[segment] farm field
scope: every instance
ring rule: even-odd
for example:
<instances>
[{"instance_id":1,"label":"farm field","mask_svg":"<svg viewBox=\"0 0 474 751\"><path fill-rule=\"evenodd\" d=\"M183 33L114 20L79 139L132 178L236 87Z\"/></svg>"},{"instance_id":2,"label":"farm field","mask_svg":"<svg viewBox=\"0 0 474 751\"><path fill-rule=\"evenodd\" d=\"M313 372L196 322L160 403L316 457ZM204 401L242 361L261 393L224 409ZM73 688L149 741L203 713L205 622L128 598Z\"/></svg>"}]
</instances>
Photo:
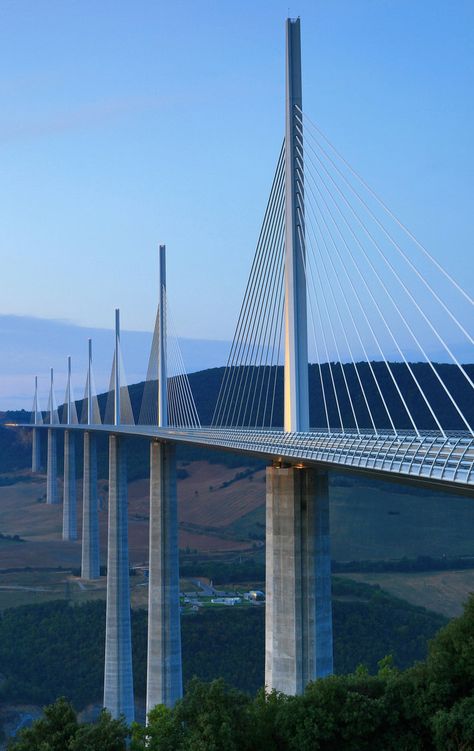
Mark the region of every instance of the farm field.
<instances>
[{"instance_id":1,"label":"farm field","mask_svg":"<svg viewBox=\"0 0 474 751\"><path fill-rule=\"evenodd\" d=\"M450 618L457 617L463 613L463 605L474 590L474 570L464 570L462 571L452 571L417 573L364 573L338 574L338 577L348 578L357 582L379 585L383 590L414 605L421 606Z\"/></svg>"},{"instance_id":2,"label":"farm field","mask_svg":"<svg viewBox=\"0 0 474 751\"><path fill-rule=\"evenodd\" d=\"M346 475L332 475L331 483L332 558L339 561L415 559L424 555L438 558L474 555L474 506L471 498L450 496L362 479L355 481ZM0 476L0 534L20 536L22 542L0 538L0 608L61 597L80 601L104 596L100 586L85 584L83 590L74 580L69 580L67 570L80 568L81 543L61 541L62 507L45 505L45 477L23 472L16 475ZM195 556L232 560L251 554L263 558L265 533L265 495L264 470L243 465L235 468L200 460L178 462L179 544L182 550L195 552ZM381 573L347 574L354 580L377 584L397 596L451 617L459 614L467 595L474 587L474 572L465 570L422 573ZM139 479L129 483L129 544L131 565L147 564L148 551L148 480ZM107 502L107 481L99 482L100 509L99 516L102 564L106 562ZM146 586L134 592L136 576L131 578L132 598L136 607L146 607ZM7 574L7 568L66 569L62 572L35 571ZM81 534L81 481L78 481L78 530ZM45 587L42 592L17 587Z\"/></svg>"}]
</instances>

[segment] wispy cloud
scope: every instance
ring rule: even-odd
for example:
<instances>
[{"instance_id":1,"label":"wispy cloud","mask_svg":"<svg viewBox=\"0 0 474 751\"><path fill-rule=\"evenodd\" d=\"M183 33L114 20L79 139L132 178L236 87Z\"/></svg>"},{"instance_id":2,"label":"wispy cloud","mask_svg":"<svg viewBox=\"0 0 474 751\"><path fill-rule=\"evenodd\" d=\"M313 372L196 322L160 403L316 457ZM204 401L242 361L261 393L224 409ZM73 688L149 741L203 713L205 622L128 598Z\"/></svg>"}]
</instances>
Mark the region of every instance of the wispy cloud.
<instances>
[{"instance_id":1,"label":"wispy cloud","mask_svg":"<svg viewBox=\"0 0 474 751\"><path fill-rule=\"evenodd\" d=\"M11 141L44 138L70 131L87 129L100 126L107 122L125 117L129 115L146 111L159 109L170 102L156 96L135 96L130 97L106 99L86 104L80 107L59 111L42 118L23 119L11 122L0 123L0 142L6 143Z\"/></svg>"}]
</instances>

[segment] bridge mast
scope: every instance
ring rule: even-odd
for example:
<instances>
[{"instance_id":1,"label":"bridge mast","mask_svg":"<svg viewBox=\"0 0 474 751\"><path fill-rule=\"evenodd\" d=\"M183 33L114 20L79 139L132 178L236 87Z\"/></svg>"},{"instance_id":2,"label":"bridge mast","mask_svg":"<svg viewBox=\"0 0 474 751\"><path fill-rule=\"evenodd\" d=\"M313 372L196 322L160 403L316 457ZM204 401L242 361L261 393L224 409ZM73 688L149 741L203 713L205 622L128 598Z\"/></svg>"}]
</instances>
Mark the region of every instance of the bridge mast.
<instances>
[{"instance_id":1,"label":"bridge mast","mask_svg":"<svg viewBox=\"0 0 474 751\"><path fill-rule=\"evenodd\" d=\"M176 454L174 444L164 441L150 441L150 513L149 536L149 574L147 684L146 698L147 714L157 703L172 707L182 695L182 672L179 592L178 516L177 509ZM159 245L160 278L159 283L159 340L158 363L158 427L168 427L167 396L166 268L166 245Z\"/></svg>"},{"instance_id":2,"label":"bridge mast","mask_svg":"<svg viewBox=\"0 0 474 751\"><path fill-rule=\"evenodd\" d=\"M167 400L167 378L166 355L166 245L159 245L159 267L160 271L159 288L159 343L158 366L158 427L168 427Z\"/></svg>"},{"instance_id":3,"label":"bridge mast","mask_svg":"<svg viewBox=\"0 0 474 751\"><path fill-rule=\"evenodd\" d=\"M301 46L300 35L300 18L286 20L286 119L285 152L285 332L284 399L284 428L286 432L308 431L309 427L308 352L307 341L307 314L304 233L304 195L302 189L302 176L297 181L296 150L296 107L302 108Z\"/></svg>"},{"instance_id":4,"label":"bridge mast","mask_svg":"<svg viewBox=\"0 0 474 751\"><path fill-rule=\"evenodd\" d=\"M265 685L268 690L276 689L287 694L302 694L308 682L331 673L333 667L328 473L299 463L293 467L276 459L266 473L266 592ZM304 223L304 202L301 168L297 180L295 106L301 107L300 21L288 19L286 23L286 205L285 312L285 408L284 428L286 432L301 432L309 429L309 408Z\"/></svg>"},{"instance_id":5,"label":"bridge mast","mask_svg":"<svg viewBox=\"0 0 474 751\"><path fill-rule=\"evenodd\" d=\"M115 309L115 358L114 381L114 425L120 425L121 419L121 403L120 382L121 378L120 367L120 313L119 309Z\"/></svg>"}]
</instances>

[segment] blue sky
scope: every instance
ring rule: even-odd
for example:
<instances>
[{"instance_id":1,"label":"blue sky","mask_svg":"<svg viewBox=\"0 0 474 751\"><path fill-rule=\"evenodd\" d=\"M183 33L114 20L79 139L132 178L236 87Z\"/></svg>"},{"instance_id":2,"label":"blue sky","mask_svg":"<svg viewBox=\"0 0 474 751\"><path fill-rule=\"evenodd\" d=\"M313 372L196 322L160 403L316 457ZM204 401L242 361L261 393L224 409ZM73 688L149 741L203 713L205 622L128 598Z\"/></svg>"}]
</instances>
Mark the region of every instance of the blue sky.
<instances>
[{"instance_id":1,"label":"blue sky","mask_svg":"<svg viewBox=\"0 0 474 751\"><path fill-rule=\"evenodd\" d=\"M120 306L124 329L151 330L155 317L158 241L168 245L168 282L177 333L188 338L231 339L283 133L284 81L284 20L288 13L302 16L304 108L359 171L443 264L472 291L474 276L472 264L474 163L472 144L474 72L474 3L413 0L315 0L289 4L278 0L174 1L0 0L0 239L1 279L0 313L64 320L83 326L111 327L114 308Z\"/></svg>"}]
</instances>

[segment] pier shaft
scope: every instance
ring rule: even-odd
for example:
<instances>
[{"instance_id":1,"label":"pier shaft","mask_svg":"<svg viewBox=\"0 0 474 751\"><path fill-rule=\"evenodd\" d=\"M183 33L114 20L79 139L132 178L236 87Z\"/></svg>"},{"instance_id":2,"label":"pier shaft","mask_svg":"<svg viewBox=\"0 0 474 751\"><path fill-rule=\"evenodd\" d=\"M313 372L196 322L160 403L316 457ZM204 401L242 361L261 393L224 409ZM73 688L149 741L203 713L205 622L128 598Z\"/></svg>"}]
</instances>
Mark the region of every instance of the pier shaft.
<instances>
[{"instance_id":1,"label":"pier shaft","mask_svg":"<svg viewBox=\"0 0 474 751\"><path fill-rule=\"evenodd\" d=\"M75 443L75 434L67 429L64 433L64 480L63 503L63 530L62 534L63 540L77 540L77 512L76 489Z\"/></svg>"},{"instance_id":2,"label":"pier shaft","mask_svg":"<svg viewBox=\"0 0 474 751\"><path fill-rule=\"evenodd\" d=\"M290 695L302 694L308 682L333 672L331 582L328 480L327 473L308 468L284 467L268 467L267 471L266 512L266 648L265 683L268 691L275 689Z\"/></svg>"},{"instance_id":3,"label":"pier shaft","mask_svg":"<svg viewBox=\"0 0 474 751\"><path fill-rule=\"evenodd\" d=\"M150 519L149 576L148 643L147 684L147 714L156 704L164 704L171 708L182 695L181 634L180 627L179 592L179 561L175 447L168 443L152 442L150 448Z\"/></svg>"},{"instance_id":4,"label":"pier shaft","mask_svg":"<svg viewBox=\"0 0 474 751\"><path fill-rule=\"evenodd\" d=\"M107 582L106 627L104 693L104 705L116 719L123 714L127 723L133 722L134 716L134 702L132 664L128 542L127 485L126 446L124 439L114 435L109 435L109 494Z\"/></svg>"},{"instance_id":5,"label":"pier shaft","mask_svg":"<svg viewBox=\"0 0 474 751\"><path fill-rule=\"evenodd\" d=\"M57 434L55 429L49 428L47 432L48 433L47 456L47 484L46 503L52 505L59 503L59 499L57 481Z\"/></svg>"},{"instance_id":6,"label":"pier shaft","mask_svg":"<svg viewBox=\"0 0 474 751\"><path fill-rule=\"evenodd\" d=\"M88 580L98 579L100 575L100 560L97 493L97 455L96 438L93 433L86 431L84 437L83 482L83 509L81 578Z\"/></svg>"},{"instance_id":7,"label":"pier shaft","mask_svg":"<svg viewBox=\"0 0 474 751\"><path fill-rule=\"evenodd\" d=\"M36 428L32 428L32 473L38 473L41 468L41 444L40 431Z\"/></svg>"}]
</instances>

